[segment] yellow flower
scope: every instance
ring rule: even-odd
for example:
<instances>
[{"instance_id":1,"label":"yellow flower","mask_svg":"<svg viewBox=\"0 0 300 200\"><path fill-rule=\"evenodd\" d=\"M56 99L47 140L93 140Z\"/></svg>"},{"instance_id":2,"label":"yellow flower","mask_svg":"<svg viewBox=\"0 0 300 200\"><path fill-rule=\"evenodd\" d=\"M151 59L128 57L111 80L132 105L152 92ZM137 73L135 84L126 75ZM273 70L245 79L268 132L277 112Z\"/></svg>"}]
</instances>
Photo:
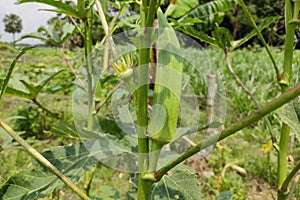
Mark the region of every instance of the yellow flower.
<instances>
[{"instance_id":1,"label":"yellow flower","mask_svg":"<svg viewBox=\"0 0 300 200\"><path fill-rule=\"evenodd\" d=\"M270 141L266 144L264 144L263 143L262 148L263 153L268 153L270 150L271 152L272 146L273 148L273 144L272 140L268 140Z\"/></svg>"}]
</instances>

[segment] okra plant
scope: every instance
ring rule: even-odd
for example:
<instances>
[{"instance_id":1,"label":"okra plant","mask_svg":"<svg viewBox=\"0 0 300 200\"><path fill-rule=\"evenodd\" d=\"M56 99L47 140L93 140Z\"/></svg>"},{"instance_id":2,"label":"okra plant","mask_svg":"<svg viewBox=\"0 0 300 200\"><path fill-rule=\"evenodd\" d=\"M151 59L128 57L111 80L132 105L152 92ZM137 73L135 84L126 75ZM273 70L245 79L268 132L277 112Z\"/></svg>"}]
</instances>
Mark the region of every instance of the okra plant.
<instances>
[{"instance_id":1,"label":"okra plant","mask_svg":"<svg viewBox=\"0 0 300 200\"><path fill-rule=\"evenodd\" d=\"M0 126L37 160L33 169L12 177L0 189L0 199L31 199L43 197L49 195L52 191L61 189L65 184L82 199L101 199L101 197L93 197L89 195L89 186L91 181L90 172L93 166L103 163L121 170L125 166L119 163L124 161L133 164L122 170L137 173L137 193L135 197L140 200L155 199L160 199L165 196L169 199L201 199L201 195L198 189L198 181L192 169L179 164L198 152L211 146L264 117L272 112L285 105L284 110L289 102L300 95L300 84L291 87L293 51L294 47L294 35L299 22L298 18L300 6L299 0L285 0L285 15L286 37L284 47L284 61L282 69L280 69L260 32L280 17L270 17L257 26L243 1L244 0L221 0L210 2L205 7L227 11L232 3L240 5L248 18L254 31L239 41L233 41L231 34L228 30L222 27L216 26L214 33L215 39L193 28L174 23L170 23L161 9L161 0L121 1L114 2L122 10L127 3L136 3L140 8L138 28L123 35L125 39L131 41L131 45L124 50L118 51L122 43L113 36L114 24L119 18L115 18L110 24L106 21L102 7L102 3L98 0L77 0L77 7L73 8L63 1L49 0L19 0L18 3L35 2L53 6L57 12L79 20L80 24L74 24L84 38L84 81L79 82L78 88L74 89L73 106L75 125L71 127L61 124L57 129L64 133L73 137L83 139L81 143L63 147L56 147L40 154L9 127L4 121L0 119ZM178 126L183 106L181 99L182 89L185 85L183 70L184 64L188 58L181 58L180 49L183 45L174 28L178 29L182 32L218 48L223 49L226 55L256 35L261 41L269 54L275 70L282 94L267 104L258 106L258 109L248 116L225 128L216 134L190 148L181 154L171 157L167 163L161 164L161 158L165 155L163 151L165 147L188 132L195 132L216 126L220 128L217 124L207 124L202 127L191 127L184 133L180 133ZM290 184L296 174L300 169L300 163L296 164L292 170L288 173L286 161L290 129L295 127L292 123L285 121L282 126L278 148L278 200L287 199L290 194L289 189ZM120 138L104 133L99 125L97 116L111 97L111 102L115 102L116 108L112 108L122 125L132 124L124 132L128 131L136 137L129 138L123 134ZM94 61L95 50L92 39L93 29L93 23L96 17L100 18L105 31L105 43L100 44L105 47L103 63L104 68L102 72L97 71ZM114 71L119 80L119 84L103 99L101 89L106 71ZM4 94L17 94L8 84L18 59L26 52L25 47L12 63L5 78L1 83L0 99ZM83 176L87 181L87 187L84 192L76 185ZM190 23L202 23L202 19L193 19ZM184 23L186 19L183 15L178 22ZM125 101L129 104L125 106L117 104ZM30 92L36 91L26 83ZM106 70L109 62L111 68ZM38 93L31 97L36 99ZM97 14L94 9L94 4L97 8ZM134 146L125 146L129 143ZM122 118L126 123L122 124Z\"/></svg>"}]
</instances>

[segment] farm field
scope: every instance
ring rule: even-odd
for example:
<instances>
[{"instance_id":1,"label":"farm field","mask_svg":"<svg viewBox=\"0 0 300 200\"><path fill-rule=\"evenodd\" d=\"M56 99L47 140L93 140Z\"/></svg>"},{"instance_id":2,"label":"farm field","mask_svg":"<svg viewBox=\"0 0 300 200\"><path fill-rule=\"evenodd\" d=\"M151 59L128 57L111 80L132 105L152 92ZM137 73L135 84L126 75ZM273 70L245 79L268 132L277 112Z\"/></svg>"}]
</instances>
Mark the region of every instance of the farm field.
<instances>
[{"instance_id":1,"label":"farm field","mask_svg":"<svg viewBox=\"0 0 300 200\"><path fill-rule=\"evenodd\" d=\"M300 199L300 35L300 0L271 1L217 0L127 0L14 0L1 0L0 5L2 9L0 27L0 200L153 200L296 200ZM49 18L34 12L34 8L44 12Z\"/></svg>"},{"instance_id":2,"label":"farm field","mask_svg":"<svg viewBox=\"0 0 300 200\"><path fill-rule=\"evenodd\" d=\"M192 157L184 163L196 169L200 183L199 187L204 199L212 199L218 193L222 191L232 191L233 199L272 199L276 194L276 150L266 151L270 138L264 121L259 121L256 126L250 126L244 129L234 136L217 144L208 157L204 158ZM68 122L73 121L72 104L72 85L75 79L73 74L68 71L67 65L62 58L59 50L54 48L37 48L29 51L17 64L14 75L11 80L11 86L16 87L21 85L19 80L29 80L33 83L37 83L45 77L63 69L66 70L48 85L39 98L41 104L60 115L62 119L56 119L33 103L20 97L6 96L1 104L1 116L32 145L40 151L58 145L71 145L81 140L60 136L50 129L61 120ZM237 74L252 92L262 105L277 96L278 86L272 73L265 73L271 65L266 53L262 48L246 48L232 53L232 64ZM226 84L226 109L225 122L226 126L247 115L256 108L247 95L237 84L228 70L222 52L216 49L207 49L199 50L187 49L185 53L197 59L199 54L209 55L210 59ZM1 134L0 185L4 184L11 176L23 170L32 168L32 158L10 139ZM98 196L113 192L124 198L127 191L131 188L130 183L131 178L130 174L111 169L105 166L100 165L94 169L96 174L93 183L93 188L105 186L102 190L91 190L91 194ZM189 76L200 101L204 101L207 94L207 87L203 82L203 76L194 77L195 72L185 69L185 75ZM1 76L4 77L6 71L17 51L13 52L3 46L1 50ZM273 127L273 134L278 138L280 123L278 116L275 111L269 116ZM52 194L55 198L65 199L74 198L69 190L65 189ZM291 147L291 153L296 163L299 159L300 146L296 144ZM68 89L51 93L49 89L64 85L70 85ZM273 49L278 63L282 62L282 52L278 49ZM78 51L66 52L69 58L76 57ZM300 198L300 187L296 187L294 199ZM295 77L299 77L299 70L294 70ZM293 65L299 65L300 59L296 59ZM295 51L295 57L299 58L300 51ZM105 115L109 116L109 111L104 111ZM117 192L111 189L117 187ZM80 179L81 185L85 181ZM50 196L43 199L51 199ZM294 83L299 80L295 78Z\"/></svg>"}]
</instances>

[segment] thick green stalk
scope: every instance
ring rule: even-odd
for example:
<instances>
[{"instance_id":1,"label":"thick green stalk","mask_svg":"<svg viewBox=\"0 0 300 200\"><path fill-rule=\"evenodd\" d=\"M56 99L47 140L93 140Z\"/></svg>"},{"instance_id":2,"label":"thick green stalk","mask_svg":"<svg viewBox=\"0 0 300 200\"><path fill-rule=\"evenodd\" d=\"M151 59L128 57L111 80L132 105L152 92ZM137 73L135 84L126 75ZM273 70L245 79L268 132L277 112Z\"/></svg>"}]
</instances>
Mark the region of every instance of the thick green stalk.
<instances>
[{"instance_id":1,"label":"thick green stalk","mask_svg":"<svg viewBox=\"0 0 300 200\"><path fill-rule=\"evenodd\" d=\"M292 0L285 0L285 17L286 35L284 47L284 54L283 73L279 82L283 93L289 88L290 84L290 78L292 74L292 63L293 59L294 41L294 36L296 27L296 23L290 23L293 18L293 5ZM289 142L290 130L289 125L283 124L281 130L280 140L279 144L278 163L277 175L278 199L287 199L282 194L282 190L280 190L287 176L287 153Z\"/></svg>"},{"instance_id":2,"label":"thick green stalk","mask_svg":"<svg viewBox=\"0 0 300 200\"><path fill-rule=\"evenodd\" d=\"M191 148L187 151L182 154L176 159L157 171L154 176L156 181L160 180L163 176L165 174L171 169L186 159L197 153L201 150L206 148L214 144L218 141L220 141L226 138L240 130L244 128L257 121L266 115L277 109L291 100L295 98L300 95L300 83L293 88L289 89L280 96L269 103L268 103L257 110L250 115L240 120L224 130L221 134L213 136L203 143L200 143L196 146Z\"/></svg>"},{"instance_id":3,"label":"thick green stalk","mask_svg":"<svg viewBox=\"0 0 300 200\"><path fill-rule=\"evenodd\" d=\"M93 15L92 10L91 8L88 12L88 18L86 22L84 22L85 24L85 52L86 70L87 74L88 94L88 123L87 128L88 130L92 130L93 128L93 115L94 111L93 88L93 77L92 73L93 69L92 64L92 33Z\"/></svg>"},{"instance_id":4,"label":"thick green stalk","mask_svg":"<svg viewBox=\"0 0 300 200\"><path fill-rule=\"evenodd\" d=\"M156 12L157 6L157 0L142 0L141 10L141 28L146 28L143 30L143 34L140 41L141 46L139 48L139 65L140 69L143 68L143 70L138 70L137 85L140 86L134 94L134 99L136 107L137 123L138 127L137 129L138 141L139 165L138 193L138 200L145 200L149 199L152 185L153 181L143 179L143 176L147 173L149 161L149 139L147 135L148 115L148 84L144 83L148 83L149 69L150 56L151 38L152 30L147 28L153 26L154 18Z\"/></svg>"},{"instance_id":5,"label":"thick green stalk","mask_svg":"<svg viewBox=\"0 0 300 200\"><path fill-rule=\"evenodd\" d=\"M284 124L283 124L281 128L281 132L279 145L278 160L277 182L278 189L280 189L287 175L287 153L289 142L289 137L290 129L288 125Z\"/></svg>"},{"instance_id":6,"label":"thick green stalk","mask_svg":"<svg viewBox=\"0 0 300 200\"><path fill-rule=\"evenodd\" d=\"M87 84L88 90L87 88L88 101L88 105L87 130L91 131L92 129L93 131L94 121L94 111L95 113L94 101L93 79L92 52L92 35L93 15L93 9L89 9L87 13L87 21L83 20L85 24L85 38L84 42L85 52L85 56L87 79ZM89 176L90 171L89 170L85 172L85 178L87 179ZM86 194L88 194L89 190L86 190Z\"/></svg>"},{"instance_id":7,"label":"thick green stalk","mask_svg":"<svg viewBox=\"0 0 300 200\"><path fill-rule=\"evenodd\" d=\"M82 191L68 178L51 163L42 155L36 150L32 147L16 133L10 128L10 126L5 123L0 119L0 126L16 141L29 153L43 165L48 169L60 179L73 191L80 197L85 200L90 200L90 198Z\"/></svg>"},{"instance_id":8,"label":"thick green stalk","mask_svg":"<svg viewBox=\"0 0 300 200\"><path fill-rule=\"evenodd\" d=\"M297 174L300 169L300 161L289 174L283 183L282 186L280 190L281 196L281 198L286 199L288 197L289 193L289 189L288 187L290 183L293 179L296 174ZM280 199L279 197L278 199Z\"/></svg>"},{"instance_id":9,"label":"thick green stalk","mask_svg":"<svg viewBox=\"0 0 300 200\"><path fill-rule=\"evenodd\" d=\"M161 150L164 145L164 144L157 142L152 142L151 152L149 158L149 173L152 173L153 174L156 170L160 154Z\"/></svg>"},{"instance_id":10,"label":"thick green stalk","mask_svg":"<svg viewBox=\"0 0 300 200\"><path fill-rule=\"evenodd\" d=\"M293 18L293 11L292 0L286 0L285 8L286 12L285 15L286 33L284 47L284 54L283 73L280 82L281 83L282 91L284 91L288 88L290 84L290 80L292 73L293 52L294 48L294 37L297 24L295 23L290 23Z\"/></svg>"},{"instance_id":11,"label":"thick green stalk","mask_svg":"<svg viewBox=\"0 0 300 200\"><path fill-rule=\"evenodd\" d=\"M138 85L140 86L135 93L134 100L136 104L137 125L138 125L137 131L138 137L138 143L139 165L139 169L138 192L138 199L145 200L143 199L148 199L149 194L150 190L152 184L144 181L142 177L147 172L148 164L149 143L149 139L147 136L147 130L146 128L148 124L148 85L143 83L148 79L148 70L147 69L143 70L138 70ZM150 55L149 49L139 49L139 66L142 67L148 65L149 61ZM146 43L146 40L142 41Z\"/></svg>"}]
</instances>

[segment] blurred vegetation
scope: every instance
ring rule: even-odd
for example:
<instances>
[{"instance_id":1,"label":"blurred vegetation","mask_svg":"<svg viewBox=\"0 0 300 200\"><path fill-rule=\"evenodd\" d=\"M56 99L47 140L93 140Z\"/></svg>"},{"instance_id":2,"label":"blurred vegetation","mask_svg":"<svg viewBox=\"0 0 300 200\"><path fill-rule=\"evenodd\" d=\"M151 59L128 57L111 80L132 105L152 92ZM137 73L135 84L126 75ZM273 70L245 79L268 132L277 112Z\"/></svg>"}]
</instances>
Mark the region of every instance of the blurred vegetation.
<instances>
[{"instance_id":1,"label":"blurred vegetation","mask_svg":"<svg viewBox=\"0 0 300 200\"><path fill-rule=\"evenodd\" d=\"M233 199L237 200L248 199L267 199L276 192L276 154L275 150L263 153L262 146L268 144L270 137L264 122L260 121L256 127L252 126L241 131L230 139L218 144L208 159L200 160L203 169L198 171L201 182L201 190L206 199L213 199L219 192L229 190L233 192ZM70 144L74 141L61 136L53 135L49 129L61 120L67 122L72 120L71 105L71 97L73 86L78 81L73 73L66 71L61 74L48 85L40 99L42 104L51 110L59 113L59 119L50 116L42 110L28 101L22 101L14 97L7 97L5 104L0 104L1 116L8 119L17 116L12 123L13 129L20 132L24 138L33 143L38 140L36 147L42 149L49 146ZM73 33L69 39L60 46L45 41L46 48L38 48L28 52L18 63L11 81L15 87L22 87L19 81L21 79L36 83L53 73L68 67L58 48L61 47L65 50L66 58L70 60L74 68L78 70L83 62L80 56L84 54L82 48L84 44L83 37L78 29L74 29ZM278 95L279 87L268 56L265 50L261 48L258 39L254 38L246 43L243 48L230 53L232 65L237 75L251 91L261 104L266 103ZM220 74L226 90L226 114L225 125L227 126L252 112L257 108L247 95L235 81L227 69L223 51L212 48L206 48L201 50L187 49L182 57L189 57L194 59L194 63L203 63L203 57L209 58L213 72ZM11 146L6 147L8 139L0 135L0 186L13 174L31 166L30 157L21 150L19 146L10 141ZM96 196L109 191L113 193L113 186L124 197L127 191L134 188L130 183L132 177L127 173L122 173L101 165L96 170L91 195ZM216 18L216 22L230 30L235 40L242 38L252 30L240 7L235 6L232 10ZM207 86L203 68L187 64L184 68L184 72L196 95L202 110L206 107ZM263 18L278 15L283 15L283 1L258 1L250 0L246 4L257 23L261 22ZM119 22L114 30L116 34L135 27L138 22L138 6L128 3L126 12L118 16ZM284 40L284 23L282 19L265 30L262 34L271 46L281 47ZM0 42L0 78L3 78L10 63L17 51L16 47ZM71 19L62 14L58 14L49 20L47 26L52 26L60 38L64 35L64 24L72 25ZM104 105L99 122L110 133L112 128L115 136L122 137L116 124L107 124L112 114L110 109ZM93 44L99 44L105 35L100 21L97 17L94 25ZM109 22L118 14L119 8L111 2L103 5L104 12ZM278 139L279 133L280 121L276 113L272 113L270 117L274 134ZM280 48L272 48L277 63L283 63L283 56ZM105 97L117 83L113 81L106 84L101 89ZM300 161L300 145L294 145L292 153L295 160ZM66 190L59 191L53 196L61 196L68 199L75 198ZM101 52L96 48L94 54L97 64L102 67ZM294 67L292 84L299 82L300 71ZM295 51L294 66L300 66L300 51ZM246 175L231 167L233 163L247 171ZM171 3L177 2L165 0L162 8L165 12ZM215 25L213 23L205 28L205 32L211 34ZM198 6L211 1L208 0L192 1ZM300 198L300 190L299 185L295 193L295 198ZM174 23L178 18L169 14L169 20ZM101 188L104 183L107 187ZM295 41L299 42L297 35ZM200 114L205 116L205 111ZM252 196L257 194L262 196ZM73 1L68 2L72 5Z\"/></svg>"},{"instance_id":2,"label":"blurred vegetation","mask_svg":"<svg viewBox=\"0 0 300 200\"><path fill-rule=\"evenodd\" d=\"M253 199L264 198L263 193L267 192L269 197L275 190L276 150L266 153L262 153L262 145L267 144L270 138L264 122L260 120L256 128L249 127L230 139L225 141L218 147L214 149L207 162L201 161L205 170L200 171L201 189L207 199L210 199L221 191L232 190L235 199ZM275 73L264 73L270 69L271 63L264 49L257 47L240 49L231 53L233 67L240 78L249 87L260 103L264 104L277 96L278 86L275 79ZM52 135L48 128L57 123L57 119L51 117L29 102L25 102L14 97L6 97L8 104L0 104L1 115L7 118L15 116L23 116L15 120L13 127L16 130L25 131L24 136L29 141L42 141L37 143L40 148L54 144L66 145L74 141L58 136ZM211 49L201 49L203 50L185 49L185 55L194 58L196 63L201 63L203 56L208 56L212 67L223 75L222 79L226 85L226 120L224 124L228 125L244 116L248 115L256 107L245 93L236 83L227 69L222 50ZM68 66L62 61L59 50L40 48L29 52L17 65L13 80L26 79L37 81L47 74L54 70L64 69ZM16 146L7 148L3 145L0 162L1 167L0 174L0 186L11 175L22 169L30 167L30 157ZM97 187L103 184L117 188L123 197L128 188L129 174L120 172L100 166L93 184ZM48 107L62 113L66 122L72 119L70 99L66 98L71 94L72 88L52 94L45 91L46 95L41 97L41 102ZM185 76L189 76L189 81L199 99L200 104L205 108L205 97L207 93L206 78L200 68L192 68L187 65L184 70ZM55 88L59 82L65 81L71 83L75 77L67 73L50 83L49 88ZM279 137L279 127L280 123L277 116L274 112L271 116L274 135ZM225 166L234 163L247 171L246 175L240 173L230 167L226 168L225 176L219 179ZM14 56L9 47L1 51L0 60L7 60ZM73 58L74 66L79 68L76 51L67 51L68 57ZM273 52L276 56L278 63L282 63L282 52L274 47ZM5 69L9 62L1 62L0 78L4 75ZM293 153L295 160L299 160L299 146L295 145ZM60 196L67 198L72 197L68 190L62 190ZM108 93L115 82L111 82L102 90ZM295 65L299 65L299 51L295 51ZM104 106L103 115L111 117L110 110ZM297 82L300 71L295 69L294 73L296 78L292 81ZM91 190L92 195L96 195L98 191ZM11 163L15 163L13 168L10 168ZM0 139L4 145L4 138ZM222 156L220 156L220 149L222 149ZM300 197L296 191L295 196ZM39 73L40 69L44 73ZM262 196L252 196L258 194Z\"/></svg>"}]
</instances>

